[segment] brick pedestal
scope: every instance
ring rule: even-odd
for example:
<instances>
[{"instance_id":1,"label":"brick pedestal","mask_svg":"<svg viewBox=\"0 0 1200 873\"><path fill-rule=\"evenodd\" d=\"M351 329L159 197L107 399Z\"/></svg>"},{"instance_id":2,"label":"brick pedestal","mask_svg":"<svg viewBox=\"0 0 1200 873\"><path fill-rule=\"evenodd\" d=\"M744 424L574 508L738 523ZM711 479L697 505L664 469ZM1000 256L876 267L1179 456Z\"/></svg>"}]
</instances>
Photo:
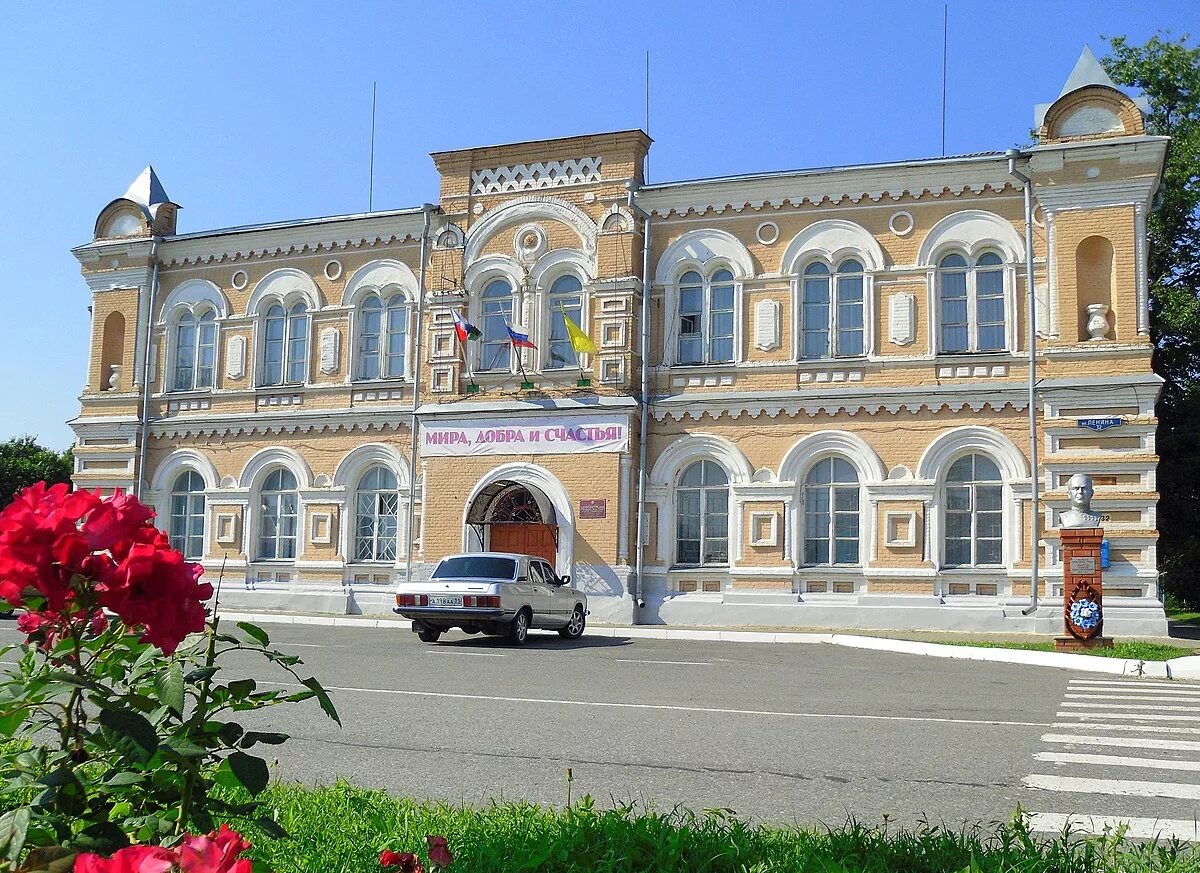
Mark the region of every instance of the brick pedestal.
<instances>
[{"instance_id":1,"label":"brick pedestal","mask_svg":"<svg viewBox=\"0 0 1200 873\"><path fill-rule=\"evenodd\" d=\"M1102 575L1100 552L1103 535L1103 528L1061 529L1060 536L1063 554L1064 604L1064 617L1065 635L1056 639L1056 649L1062 651L1112 646L1112 639L1103 636Z\"/></svg>"}]
</instances>

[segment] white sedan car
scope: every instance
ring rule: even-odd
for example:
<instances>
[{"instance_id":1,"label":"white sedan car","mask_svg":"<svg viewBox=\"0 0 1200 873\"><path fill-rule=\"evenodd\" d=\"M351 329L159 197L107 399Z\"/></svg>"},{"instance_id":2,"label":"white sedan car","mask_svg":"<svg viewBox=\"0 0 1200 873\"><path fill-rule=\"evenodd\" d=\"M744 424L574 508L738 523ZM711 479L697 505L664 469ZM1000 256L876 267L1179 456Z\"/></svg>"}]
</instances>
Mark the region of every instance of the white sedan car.
<instances>
[{"instance_id":1,"label":"white sedan car","mask_svg":"<svg viewBox=\"0 0 1200 873\"><path fill-rule=\"evenodd\" d=\"M541 558L514 553L481 552L455 555L442 559L427 582L401 583L397 588L395 612L413 621L413 630L423 642L437 642L443 632L457 627L468 633L483 633L503 636L516 646L524 643L531 628L555 629L565 639L577 639L584 633L588 609L586 595L571 586L569 576L559 577L549 563Z\"/></svg>"}]
</instances>

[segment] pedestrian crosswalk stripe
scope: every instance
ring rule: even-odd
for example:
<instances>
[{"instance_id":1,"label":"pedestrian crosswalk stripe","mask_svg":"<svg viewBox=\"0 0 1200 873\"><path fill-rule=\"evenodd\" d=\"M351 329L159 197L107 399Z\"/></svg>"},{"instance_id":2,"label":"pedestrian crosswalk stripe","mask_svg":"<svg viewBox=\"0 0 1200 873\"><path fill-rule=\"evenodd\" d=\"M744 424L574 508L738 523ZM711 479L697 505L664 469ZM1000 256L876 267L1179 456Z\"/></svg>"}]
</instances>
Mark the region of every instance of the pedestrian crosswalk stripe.
<instances>
[{"instance_id":1,"label":"pedestrian crosswalk stripe","mask_svg":"<svg viewBox=\"0 0 1200 873\"><path fill-rule=\"evenodd\" d=\"M1170 734L1200 734L1200 728L1156 725L1118 724L1095 722L1055 722L1050 725L1055 728L1066 728L1074 730L1140 732L1147 733ZM1095 718L1103 718L1102 714L1088 714ZM1072 715L1082 715L1073 712Z\"/></svg>"},{"instance_id":2,"label":"pedestrian crosswalk stripe","mask_svg":"<svg viewBox=\"0 0 1200 873\"><path fill-rule=\"evenodd\" d=\"M1193 691L1200 686L1182 683L1178 681L1159 681L1139 679L1118 680L1104 679L1071 679L1068 687L1084 686L1093 687L1107 687L1127 689L1141 689L1145 688L1172 689L1183 691Z\"/></svg>"},{"instance_id":3,"label":"pedestrian crosswalk stripe","mask_svg":"<svg viewBox=\"0 0 1200 873\"><path fill-rule=\"evenodd\" d=\"M1041 742L1065 744L1119 747L1184 751L1200 751L1200 742L1194 741L1160 739L1152 737L1114 737L1068 734L1046 734L1041 737Z\"/></svg>"},{"instance_id":4,"label":"pedestrian crosswalk stripe","mask_svg":"<svg viewBox=\"0 0 1200 873\"><path fill-rule=\"evenodd\" d=\"M1024 778L1023 782L1027 788L1051 791L1121 796L1152 797L1200 800L1200 785L1154 781L1100 779L1083 777L1032 774Z\"/></svg>"},{"instance_id":5,"label":"pedestrian crosswalk stripe","mask_svg":"<svg viewBox=\"0 0 1200 873\"><path fill-rule=\"evenodd\" d=\"M1061 764L1094 764L1118 767L1173 770L1184 772L1200 771L1200 762L1194 761L1144 758L1113 755L1060 752L1037 752L1034 756L1035 760Z\"/></svg>"},{"instance_id":6,"label":"pedestrian crosswalk stripe","mask_svg":"<svg viewBox=\"0 0 1200 873\"><path fill-rule=\"evenodd\" d=\"M1148 713L1141 712L1131 713L1112 712L1104 710L1102 711L1060 711L1056 713L1056 717L1079 718L1090 718L1103 717L1107 719L1130 719L1160 721L1196 721L1197 717L1193 715Z\"/></svg>"},{"instance_id":7,"label":"pedestrian crosswalk stripe","mask_svg":"<svg viewBox=\"0 0 1200 873\"><path fill-rule=\"evenodd\" d=\"M1116 703L1108 701L1067 701L1060 704L1065 707L1084 708L1100 710L1121 709L1134 709L1143 711L1200 712L1200 706L1183 706L1165 705L1141 702L1129 703Z\"/></svg>"},{"instance_id":8,"label":"pedestrian crosswalk stripe","mask_svg":"<svg viewBox=\"0 0 1200 873\"><path fill-rule=\"evenodd\" d=\"M1064 694L1064 699L1084 699L1102 702L1162 702L1179 703L1200 702L1200 695L1168 695L1158 694L1114 692L1097 693L1089 691L1081 693L1069 693Z\"/></svg>"},{"instance_id":9,"label":"pedestrian crosswalk stripe","mask_svg":"<svg viewBox=\"0 0 1200 873\"><path fill-rule=\"evenodd\" d=\"M1060 833L1069 826L1073 833L1097 834L1112 833L1124 826L1126 836L1135 839L1177 839L1195 841L1200 840L1200 826L1195 819L1169 819L1050 813L1030 813L1029 818L1030 829L1035 832L1047 832Z\"/></svg>"}]
</instances>

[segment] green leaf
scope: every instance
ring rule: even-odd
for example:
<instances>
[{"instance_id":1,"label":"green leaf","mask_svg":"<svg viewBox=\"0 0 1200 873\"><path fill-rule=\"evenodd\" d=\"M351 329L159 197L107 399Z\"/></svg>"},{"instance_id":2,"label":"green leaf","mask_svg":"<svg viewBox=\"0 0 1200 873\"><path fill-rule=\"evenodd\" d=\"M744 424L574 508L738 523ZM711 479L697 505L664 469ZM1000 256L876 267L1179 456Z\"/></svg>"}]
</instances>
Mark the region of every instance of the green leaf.
<instances>
[{"instance_id":1,"label":"green leaf","mask_svg":"<svg viewBox=\"0 0 1200 873\"><path fill-rule=\"evenodd\" d=\"M261 830L269 836L275 839L290 839L290 834L271 818L267 816L260 816L255 819L255 822Z\"/></svg>"},{"instance_id":2,"label":"green leaf","mask_svg":"<svg viewBox=\"0 0 1200 873\"><path fill-rule=\"evenodd\" d=\"M117 751L137 763L146 764L158 749L159 740L153 725L143 716L130 710L103 709L100 714L99 720Z\"/></svg>"},{"instance_id":3,"label":"green leaf","mask_svg":"<svg viewBox=\"0 0 1200 873\"><path fill-rule=\"evenodd\" d=\"M325 714L337 723L340 727L342 723L335 707L327 693L319 681L314 676L301 680L303 685L309 688L316 696Z\"/></svg>"},{"instance_id":4,"label":"green leaf","mask_svg":"<svg viewBox=\"0 0 1200 873\"><path fill-rule=\"evenodd\" d=\"M176 754L185 757L190 757L199 758L208 754L208 750L183 737L172 737L164 741L163 746Z\"/></svg>"},{"instance_id":5,"label":"green leaf","mask_svg":"<svg viewBox=\"0 0 1200 873\"><path fill-rule=\"evenodd\" d=\"M69 873L73 870L76 854L74 850L59 846L47 846L33 849L26 857L20 870L32 873Z\"/></svg>"},{"instance_id":6,"label":"green leaf","mask_svg":"<svg viewBox=\"0 0 1200 873\"><path fill-rule=\"evenodd\" d=\"M221 725L216 732L217 736L227 745L231 746L236 744L242 736L244 731L240 724L234 722L228 722Z\"/></svg>"},{"instance_id":7,"label":"green leaf","mask_svg":"<svg viewBox=\"0 0 1200 873\"><path fill-rule=\"evenodd\" d=\"M281 745L289 739L289 735L281 733L269 732L262 732L248 731L244 736L239 744L243 749L247 749L258 743L262 743L270 745Z\"/></svg>"},{"instance_id":8,"label":"green leaf","mask_svg":"<svg viewBox=\"0 0 1200 873\"><path fill-rule=\"evenodd\" d=\"M270 640L267 632L260 627L251 623L243 621L238 621L236 626L264 647L270 644Z\"/></svg>"},{"instance_id":9,"label":"green leaf","mask_svg":"<svg viewBox=\"0 0 1200 873\"><path fill-rule=\"evenodd\" d=\"M206 679L210 678L216 673L219 668L215 667L207 666L193 669L184 676L184 681L189 684L198 684Z\"/></svg>"},{"instance_id":10,"label":"green leaf","mask_svg":"<svg viewBox=\"0 0 1200 873\"><path fill-rule=\"evenodd\" d=\"M78 779L71 766L62 766L42 777L38 780L40 784L51 788L71 784L78 784Z\"/></svg>"},{"instance_id":11,"label":"green leaf","mask_svg":"<svg viewBox=\"0 0 1200 873\"><path fill-rule=\"evenodd\" d=\"M235 752L227 759L232 771L242 785L253 795L261 793L267 786L270 778L268 766L263 759L240 752Z\"/></svg>"},{"instance_id":12,"label":"green leaf","mask_svg":"<svg viewBox=\"0 0 1200 873\"><path fill-rule=\"evenodd\" d=\"M0 713L0 735L7 737L12 737L24 722L29 710L28 706L22 706L9 711Z\"/></svg>"},{"instance_id":13,"label":"green leaf","mask_svg":"<svg viewBox=\"0 0 1200 873\"><path fill-rule=\"evenodd\" d=\"M256 689L257 685L256 680L247 678L233 681L228 683L227 687L232 697L236 699L240 699L244 698L250 694Z\"/></svg>"},{"instance_id":14,"label":"green leaf","mask_svg":"<svg viewBox=\"0 0 1200 873\"><path fill-rule=\"evenodd\" d=\"M144 774L134 771L117 771L108 779L104 782L107 786L116 787L126 786L141 783L144 778Z\"/></svg>"},{"instance_id":15,"label":"green leaf","mask_svg":"<svg viewBox=\"0 0 1200 873\"><path fill-rule=\"evenodd\" d=\"M184 707L184 680L181 664L177 661L173 661L166 670L160 673L156 678L155 683L159 701L177 714L182 715Z\"/></svg>"},{"instance_id":16,"label":"green leaf","mask_svg":"<svg viewBox=\"0 0 1200 873\"><path fill-rule=\"evenodd\" d=\"M14 866L24 847L31 816L29 808L24 806L0 815L0 851Z\"/></svg>"}]
</instances>

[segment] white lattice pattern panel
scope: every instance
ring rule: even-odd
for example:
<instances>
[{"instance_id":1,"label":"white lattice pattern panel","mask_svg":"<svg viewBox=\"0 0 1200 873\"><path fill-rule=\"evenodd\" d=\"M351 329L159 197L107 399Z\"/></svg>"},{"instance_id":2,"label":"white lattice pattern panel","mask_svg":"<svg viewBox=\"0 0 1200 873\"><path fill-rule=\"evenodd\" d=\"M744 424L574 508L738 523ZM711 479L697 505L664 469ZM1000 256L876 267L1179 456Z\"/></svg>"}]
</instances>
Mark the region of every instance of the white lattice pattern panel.
<instances>
[{"instance_id":1,"label":"white lattice pattern panel","mask_svg":"<svg viewBox=\"0 0 1200 873\"><path fill-rule=\"evenodd\" d=\"M476 195L504 193L524 190L548 188L569 185L594 183L602 180L601 171L602 158L598 156L525 165L521 164L472 171L472 193Z\"/></svg>"}]
</instances>

